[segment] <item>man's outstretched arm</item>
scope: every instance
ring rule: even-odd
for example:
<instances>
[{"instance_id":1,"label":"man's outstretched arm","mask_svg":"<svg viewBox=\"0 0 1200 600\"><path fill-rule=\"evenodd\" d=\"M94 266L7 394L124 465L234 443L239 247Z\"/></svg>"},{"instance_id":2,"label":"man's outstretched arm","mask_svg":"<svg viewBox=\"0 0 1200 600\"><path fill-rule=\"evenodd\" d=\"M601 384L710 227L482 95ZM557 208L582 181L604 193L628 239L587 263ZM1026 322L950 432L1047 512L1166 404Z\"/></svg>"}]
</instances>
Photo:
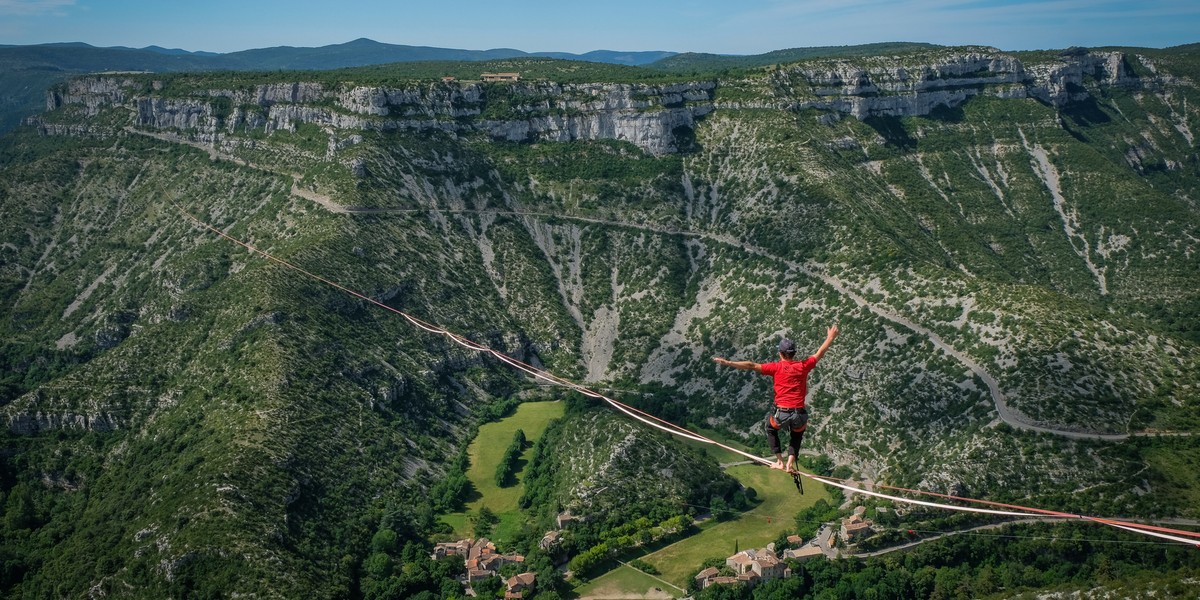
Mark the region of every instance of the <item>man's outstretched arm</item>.
<instances>
[{"instance_id":1,"label":"man's outstretched arm","mask_svg":"<svg viewBox=\"0 0 1200 600\"><path fill-rule=\"evenodd\" d=\"M751 361L732 361L719 357L714 357L713 360L718 364L735 368L741 370L750 370L761 373L761 364Z\"/></svg>"},{"instance_id":2,"label":"man's outstretched arm","mask_svg":"<svg viewBox=\"0 0 1200 600\"><path fill-rule=\"evenodd\" d=\"M836 337L838 336L839 330L837 325L829 327L826 340L814 354L813 356L819 361L824 355Z\"/></svg>"}]
</instances>

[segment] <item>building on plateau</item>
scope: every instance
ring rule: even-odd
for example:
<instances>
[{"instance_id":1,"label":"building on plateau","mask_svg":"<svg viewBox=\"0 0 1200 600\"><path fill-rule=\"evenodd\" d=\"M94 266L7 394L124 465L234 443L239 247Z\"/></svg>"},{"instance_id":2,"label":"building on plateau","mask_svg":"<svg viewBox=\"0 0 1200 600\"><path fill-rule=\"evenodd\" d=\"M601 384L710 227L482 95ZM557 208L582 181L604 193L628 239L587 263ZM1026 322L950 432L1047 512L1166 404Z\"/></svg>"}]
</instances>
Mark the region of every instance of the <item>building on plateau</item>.
<instances>
[{"instance_id":1,"label":"building on plateau","mask_svg":"<svg viewBox=\"0 0 1200 600\"><path fill-rule=\"evenodd\" d=\"M485 72L481 74L481 77L484 82L516 82L520 80L520 74L516 72L494 73Z\"/></svg>"}]
</instances>

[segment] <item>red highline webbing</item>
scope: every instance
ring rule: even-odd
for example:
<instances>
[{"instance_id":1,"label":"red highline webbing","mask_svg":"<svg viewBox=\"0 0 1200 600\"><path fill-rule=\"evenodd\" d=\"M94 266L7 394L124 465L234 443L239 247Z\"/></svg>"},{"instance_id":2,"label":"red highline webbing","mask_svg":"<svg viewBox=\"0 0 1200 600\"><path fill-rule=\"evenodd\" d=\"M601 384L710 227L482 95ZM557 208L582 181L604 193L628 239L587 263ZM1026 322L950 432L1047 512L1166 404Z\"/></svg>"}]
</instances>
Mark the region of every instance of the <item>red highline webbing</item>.
<instances>
[{"instance_id":1,"label":"red highline webbing","mask_svg":"<svg viewBox=\"0 0 1200 600\"><path fill-rule=\"evenodd\" d=\"M711 439L610 398L600 393L527 364L493 349L436 326L270 254L236 238L197 218L176 204L176 208L193 223L271 261L405 318L416 327L431 333L439 334L468 349L490 354L499 360L531 376L603 401L633 419L679 437L719 447L770 467L774 462ZM800 472L803 477L825 484L862 494L905 503L957 511L1019 517L1040 516L1091 521L1124 530L1200 547L1200 533L1131 522L1002 503L879 484L873 487L962 502L1008 509L1003 510L943 504L901 497L866 489L839 479Z\"/></svg>"}]
</instances>

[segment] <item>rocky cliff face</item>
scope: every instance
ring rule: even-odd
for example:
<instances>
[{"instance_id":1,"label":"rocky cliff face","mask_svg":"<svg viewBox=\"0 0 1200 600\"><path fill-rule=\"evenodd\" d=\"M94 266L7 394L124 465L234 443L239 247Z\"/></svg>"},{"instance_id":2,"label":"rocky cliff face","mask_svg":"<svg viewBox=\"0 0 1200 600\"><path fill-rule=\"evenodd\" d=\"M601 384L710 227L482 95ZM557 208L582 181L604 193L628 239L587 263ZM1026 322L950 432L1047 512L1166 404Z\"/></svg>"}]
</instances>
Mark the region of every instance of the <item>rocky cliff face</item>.
<instances>
[{"instance_id":1,"label":"rocky cliff face","mask_svg":"<svg viewBox=\"0 0 1200 600\"><path fill-rule=\"evenodd\" d=\"M685 143L679 132L691 133L697 120L713 111L712 97L717 84L713 81L664 86L585 84L581 85L533 84L514 89L514 97L531 99L514 106L513 111L528 118L484 120L482 126L493 138L511 141L568 141L578 139L612 139L628 141L655 155L679 152Z\"/></svg>"},{"instance_id":2,"label":"rocky cliff face","mask_svg":"<svg viewBox=\"0 0 1200 600\"><path fill-rule=\"evenodd\" d=\"M512 141L628 140L654 155L677 152L698 118L710 113L715 81L660 86L656 85L520 83L502 89L475 83L412 84L406 87L353 87L332 90L316 82L260 85L249 91L209 90L180 97L163 96L161 83L153 82L148 93L136 93L139 83L127 78L87 77L48 93L46 107L51 111L70 105L82 106L90 117L107 105L129 108L132 125L152 129L171 129L195 132L202 141L219 144L219 136L243 129L260 130L268 134L277 130L295 130L301 123L342 130L438 129L460 133L482 131L496 139ZM223 102L231 108L222 115L217 107ZM51 125L43 124L45 133L58 133Z\"/></svg>"},{"instance_id":3,"label":"rocky cliff face","mask_svg":"<svg viewBox=\"0 0 1200 600\"><path fill-rule=\"evenodd\" d=\"M930 56L924 62L895 58L887 59L820 61L800 65L774 73L774 81L797 98L792 108L813 108L851 115L857 118L918 116L927 115L939 106L955 107L971 97L982 94L1002 98L1034 98L1059 108L1086 99L1085 80L1090 78L1102 85L1137 86L1144 83L1130 71L1127 56L1119 52L1066 52L1050 62L1027 66L1016 57L988 49Z\"/></svg>"},{"instance_id":4,"label":"rocky cliff face","mask_svg":"<svg viewBox=\"0 0 1200 600\"><path fill-rule=\"evenodd\" d=\"M69 104L82 105L87 108L87 116L94 116L102 106L125 103L128 91L137 85L132 79L125 77L85 77L68 81L64 86L48 90L46 100L46 111L52 111Z\"/></svg>"},{"instance_id":5,"label":"rocky cliff face","mask_svg":"<svg viewBox=\"0 0 1200 600\"><path fill-rule=\"evenodd\" d=\"M1084 87L1085 78L1092 78L1101 84L1134 87L1142 84L1142 81L1131 72L1126 56L1119 52L1083 52L1065 56L1061 60L1030 67L1029 72L1035 84L1028 87L1030 96L1059 107L1086 99L1087 93Z\"/></svg>"},{"instance_id":6,"label":"rocky cliff face","mask_svg":"<svg viewBox=\"0 0 1200 600\"><path fill-rule=\"evenodd\" d=\"M81 78L48 93L46 105L48 112L73 104L94 116L106 105L129 108L132 126L193 132L197 140L220 147L222 138L242 130L293 131L304 124L345 131L437 129L461 134L479 132L501 141L625 140L656 156L686 150L697 120L720 108L747 105L716 102L718 82L712 80L664 85L531 82L496 85L465 82L413 83L402 87L361 86L331 87L315 82L258 85L248 90L211 89L173 97L160 81L146 83L131 76ZM977 94L1005 98L1033 98L1059 108L1087 98L1086 82L1131 87L1150 84L1132 73L1129 57L1119 52L1066 52L1051 60L1028 66L1016 57L983 47L898 57L809 61L772 72L768 79L774 95L749 104L816 110L859 118L924 116L941 107L956 107ZM45 134L63 133L50 124L41 124Z\"/></svg>"},{"instance_id":7,"label":"rocky cliff face","mask_svg":"<svg viewBox=\"0 0 1200 600\"><path fill-rule=\"evenodd\" d=\"M11 432L21 435L31 435L39 432L63 429L82 431L107 432L118 429L119 425L116 419L111 415L101 413L97 414L55 413L37 412L35 413L20 413L13 415L7 415L8 427Z\"/></svg>"}]
</instances>

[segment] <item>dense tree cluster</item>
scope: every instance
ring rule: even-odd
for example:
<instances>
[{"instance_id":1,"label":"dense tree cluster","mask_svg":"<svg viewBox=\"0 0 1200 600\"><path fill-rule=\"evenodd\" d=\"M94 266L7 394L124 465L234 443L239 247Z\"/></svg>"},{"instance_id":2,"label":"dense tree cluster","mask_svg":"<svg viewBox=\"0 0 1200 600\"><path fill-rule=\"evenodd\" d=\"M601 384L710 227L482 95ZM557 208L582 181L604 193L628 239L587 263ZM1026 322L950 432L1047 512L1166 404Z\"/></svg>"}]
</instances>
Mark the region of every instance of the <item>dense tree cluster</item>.
<instances>
[{"instance_id":1,"label":"dense tree cluster","mask_svg":"<svg viewBox=\"0 0 1200 600\"><path fill-rule=\"evenodd\" d=\"M495 474L495 482L498 487L506 487L515 483L515 476L520 456L524 451L527 445L527 441L523 430L517 429L510 444L506 449L497 467Z\"/></svg>"},{"instance_id":2,"label":"dense tree cluster","mask_svg":"<svg viewBox=\"0 0 1200 600\"><path fill-rule=\"evenodd\" d=\"M447 470L445 477L436 482L429 490L429 500L435 511L446 512L461 509L467 493L472 488L466 473L469 463L469 459L466 453L466 445L456 457Z\"/></svg>"},{"instance_id":3,"label":"dense tree cluster","mask_svg":"<svg viewBox=\"0 0 1200 600\"><path fill-rule=\"evenodd\" d=\"M602 567L611 566L611 561L630 549L648 544L652 542L668 540L686 535L693 530L693 521L688 515L677 515L654 525L652 521L644 517L630 523L604 531L600 542L576 554L568 563L568 568L574 573L582 577L587 577Z\"/></svg>"},{"instance_id":4,"label":"dense tree cluster","mask_svg":"<svg viewBox=\"0 0 1200 600\"><path fill-rule=\"evenodd\" d=\"M1032 590L1107 587L1137 597L1147 586L1158 589L1166 597L1188 597L1195 590L1186 581L1200 574L1200 553L1181 545L1145 544L1120 532L1111 532L1085 524L1027 526L1014 528L1002 536L960 535L920 545L911 550L870 559L816 560L793 564L793 577L753 586L713 586L697 593L696 600L769 600L791 598L901 600L923 598L946 600L981 598L1001 594L1006 597Z\"/></svg>"}]
</instances>

